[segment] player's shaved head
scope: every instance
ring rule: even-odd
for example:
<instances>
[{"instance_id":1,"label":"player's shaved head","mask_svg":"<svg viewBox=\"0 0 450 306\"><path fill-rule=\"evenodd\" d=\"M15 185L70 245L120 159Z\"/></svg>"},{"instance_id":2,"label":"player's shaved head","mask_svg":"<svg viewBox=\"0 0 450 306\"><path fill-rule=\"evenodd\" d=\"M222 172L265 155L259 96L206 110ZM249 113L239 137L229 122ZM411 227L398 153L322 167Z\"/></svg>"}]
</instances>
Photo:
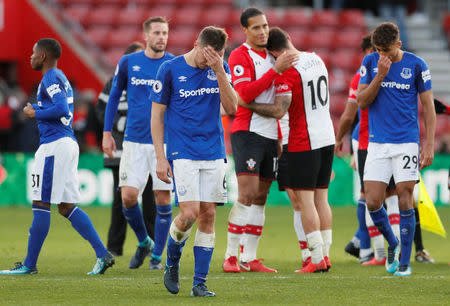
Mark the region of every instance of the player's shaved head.
<instances>
[{"instance_id":1,"label":"player's shaved head","mask_svg":"<svg viewBox=\"0 0 450 306\"><path fill-rule=\"evenodd\" d=\"M386 22L379 24L374 31L372 35L372 44L377 47L387 48L388 47L398 42L399 40L399 31L398 26L393 23L389 22Z\"/></svg>"},{"instance_id":2,"label":"player's shaved head","mask_svg":"<svg viewBox=\"0 0 450 306\"><path fill-rule=\"evenodd\" d=\"M278 27L272 27L269 32L269 35L266 48L270 51L282 51L288 48L289 46L289 35L285 31Z\"/></svg>"},{"instance_id":3,"label":"player's shaved head","mask_svg":"<svg viewBox=\"0 0 450 306\"><path fill-rule=\"evenodd\" d=\"M39 40L36 44L38 48L42 51L49 57L54 60L58 60L61 55L62 51L62 49L60 44L57 40L50 38L44 38Z\"/></svg>"},{"instance_id":4,"label":"player's shaved head","mask_svg":"<svg viewBox=\"0 0 450 306\"><path fill-rule=\"evenodd\" d=\"M211 26L206 26L200 33L198 37L197 41L200 46L210 46L216 51L220 51L224 49L228 36L224 29L222 28Z\"/></svg>"},{"instance_id":5,"label":"player's shaved head","mask_svg":"<svg viewBox=\"0 0 450 306\"><path fill-rule=\"evenodd\" d=\"M265 14L260 10L259 9L254 7L251 7L244 10L241 15L240 20L241 25L246 28L249 26L249 19L256 16L263 15Z\"/></svg>"}]
</instances>

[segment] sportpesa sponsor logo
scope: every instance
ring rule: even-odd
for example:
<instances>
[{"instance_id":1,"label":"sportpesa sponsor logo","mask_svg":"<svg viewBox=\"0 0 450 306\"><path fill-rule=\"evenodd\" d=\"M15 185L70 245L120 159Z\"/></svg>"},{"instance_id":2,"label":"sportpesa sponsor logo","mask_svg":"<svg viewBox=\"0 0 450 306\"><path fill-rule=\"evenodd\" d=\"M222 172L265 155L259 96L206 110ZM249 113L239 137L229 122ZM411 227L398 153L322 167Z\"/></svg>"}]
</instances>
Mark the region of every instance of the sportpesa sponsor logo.
<instances>
[{"instance_id":1,"label":"sportpesa sponsor logo","mask_svg":"<svg viewBox=\"0 0 450 306\"><path fill-rule=\"evenodd\" d=\"M381 83L381 87L392 88L402 89L409 90L410 88L410 84L399 83L392 81L390 82L383 82Z\"/></svg>"},{"instance_id":2,"label":"sportpesa sponsor logo","mask_svg":"<svg viewBox=\"0 0 450 306\"><path fill-rule=\"evenodd\" d=\"M151 79L141 79L134 77L132 77L131 80L131 85L133 85L137 86L142 85L153 86L155 82L155 80Z\"/></svg>"},{"instance_id":3,"label":"sportpesa sponsor logo","mask_svg":"<svg viewBox=\"0 0 450 306\"><path fill-rule=\"evenodd\" d=\"M206 94L214 94L219 93L219 88L217 87L213 88L201 88L194 90L188 90L180 89L179 92L181 98L187 98L193 96L200 96Z\"/></svg>"}]
</instances>

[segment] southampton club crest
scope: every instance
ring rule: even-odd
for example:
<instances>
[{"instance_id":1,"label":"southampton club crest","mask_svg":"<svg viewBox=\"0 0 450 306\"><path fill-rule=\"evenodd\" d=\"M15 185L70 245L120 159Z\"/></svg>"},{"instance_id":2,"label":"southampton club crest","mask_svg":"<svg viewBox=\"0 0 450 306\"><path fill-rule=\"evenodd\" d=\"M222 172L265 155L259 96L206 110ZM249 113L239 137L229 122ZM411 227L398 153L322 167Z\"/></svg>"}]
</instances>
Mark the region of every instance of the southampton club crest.
<instances>
[{"instance_id":1,"label":"southampton club crest","mask_svg":"<svg viewBox=\"0 0 450 306\"><path fill-rule=\"evenodd\" d=\"M215 73L212 69L209 69L207 74L207 78L212 81L216 81L217 79L217 77Z\"/></svg>"},{"instance_id":2,"label":"southampton club crest","mask_svg":"<svg viewBox=\"0 0 450 306\"><path fill-rule=\"evenodd\" d=\"M247 165L247 169L251 171L254 171L255 169L256 163L254 159L252 158L251 158L246 161Z\"/></svg>"},{"instance_id":3,"label":"southampton club crest","mask_svg":"<svg viewBox=\"0 0 450 306\"><path fill-rule=\"evenodd\" d=\"M401 78L407 79L411 78L412 74L411 69L409 68L403 68L401 73L399 74L403 77Z\"/></svg>"}]
</instances>

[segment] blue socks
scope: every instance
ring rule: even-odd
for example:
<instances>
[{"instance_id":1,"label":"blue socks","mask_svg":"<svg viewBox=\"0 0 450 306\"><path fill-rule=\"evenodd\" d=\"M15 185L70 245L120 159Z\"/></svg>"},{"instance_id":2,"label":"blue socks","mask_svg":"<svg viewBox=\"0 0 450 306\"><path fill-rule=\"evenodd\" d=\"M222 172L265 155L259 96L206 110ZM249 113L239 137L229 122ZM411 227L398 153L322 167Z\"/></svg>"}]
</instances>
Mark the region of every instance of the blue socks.
<instances>
[{"instance_id":1,"label":"blue socks","mask_svg":"<svg viewBox=\"0 0 450 306\"><path fill-rule=\"evenodd\" d=\"M194 246L193 250L194 250L195 265L193 285L194 286L200 283L205 283L207 275L209 271L210 264L214 248L199 246Z\"/></svg>"},{"instance_id":2,"label":"blue socks","mask_svg":"<svg viewBox=\"0 0 450 306\"><path fill-rule=\"evenodd\" d=\"M400 211L400 223L401 245L401 251L400 266L409 266L412 248L412 243L414 238L415 226L415 213L414 209L408 209L410 210Z\"/></svg>"},{"instance_id":3,"label":"blue socks","mask_svg":"<svg viewBox=\"0 0 450 306\"><path fill-rule=\"evenodd\" d=\"M358 230L359 234L360 244L360 249L369 249L371 245L371 242L369 234L366 223L365 214L366 216L366 201L362 199L358 200L357 215L359 226Z\"/></svg>"},{"instance_id":4,"label":"blue socks","mask_svg":"<svg viewBox=\"0 0 450 306\"><path fill-rule=\"evenodd\" d=\"M51 214L50 213L50 208L40 206L32 204L32 208L33 214L33 219L32 224L29 230L29 235L28 244L27 255L23 263L27 268L32 269L36 266L36 264L40 251L48 233L50 225Z\"/></svg>"},{"instance_id":5,"label":"blue socks","mask_svg":"<svg viewBox=\"0 0 450 306\"><path fill-rule=\"evenodd\" d=\"M156 205L157 214L155 220L155 247L151 256L155 258L160 258L164 249L167 239L171 223L172 217L172 209L170 204L162 206Z\"/></svg>"},{"instance_id":6,"label":"blue socks","mask_svg":"<svg viewBox=\"0 0 450 306\"><path fill-rule=\"evenodd\" d=\"M383 235L387 241L390 247L394 247L395 246L399 243L393 232L389 222L388 216L386 211L384 207L382 206L378 210L370 212L371 217L375 225L378 229Z\"/></svg>"},{"instance_id":7,"label":"blue socks","mask_svg":"<svg viewBox=\"0 0 450 306\"><path fill-rule=\"evenodd\" d=\"M178 265L179 263L180 257L181 259L182 250L186 242L186 240L180 243L178 243L169 235L168 241L167 244L167 265L171 266Z\"/></svg>"},{"instance_id":8,"label":"blue socks","mask_svg":"<svg viewBox=\"0 0 450 306\"><path fill-rule=\"evenodd\" d=\"M102 242L89 217L81 208L74 206L65 216L71 223L72 225L79 234L91 244L95 251L97 258L103 257L107 252L107 251Z\"/></svg>"},{"instance_id":9,"label":"blue socks","mask_svg":"<svg viewBox=\"0 0 450 306\"><path fill-rule=\"evenodd\" d=\"M122 205L122 210L125 217L128 223L134 231L136 235L139 242L143 242L148 236L148 234L145 225L142 212L140 207L137 202L134 206L127 209L123 206Z\"/></svg>"}]
</instances>

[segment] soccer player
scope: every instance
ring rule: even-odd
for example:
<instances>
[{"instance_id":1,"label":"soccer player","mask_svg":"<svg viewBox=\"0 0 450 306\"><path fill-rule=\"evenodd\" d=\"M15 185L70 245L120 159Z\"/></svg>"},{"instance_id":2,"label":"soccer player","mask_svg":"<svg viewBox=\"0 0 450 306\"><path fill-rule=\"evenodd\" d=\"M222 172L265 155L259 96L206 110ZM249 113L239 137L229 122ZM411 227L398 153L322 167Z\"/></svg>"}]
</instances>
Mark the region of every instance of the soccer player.
<instances>
[{"instance_id":1,"label":"soccer player","mask_svg":"<svg viewBox=\"0 0 450 306\"><path fill-rule=\"evenodd\" d=\"M113 193L114 197L112 205L111 216L111 221L108 233L107 249L115 256L121 256L123 253L123 245L126 237L127 223L122 211L122 201L120 189L118 188L119 182L119 171L120 157L123 153L122 148L128 107L126 89L121 95L116 118L113 125L112 134L115 141L117 150L114 154L114 158L110 158L104 153L104 167L112 169L113 179ZM149 179L142 194L142 208L145 225L150 237L154 240L155 217L156 211L152 180ZM99 94L97 103L95 106L95 113L98 121L104 126L105 109L109 98L113 80L112 76L105 85L101 93ZM132 42L126 49L124 54L128 54L144 50L145 46L139 42Z\"/></svg>"},{"instance_id":2,"label":"soccer player","mask_svg":"<svg viewBox=\"0 0 450 306\"><path fill-rule=\"evenodd\" d=\"M415 216L411 198L414 186L419 177L419 170L430 165L434 156L434 140L436 117L434 106L430 72L426 64L422 59L411 53L402 51L398 28L395 24L386 22L377 26L372 35L372 43L378 52L367 55L364 59L360 71L361 76L357 98L359 106L363 109L369 108L369 143L364 175L364 186L367 204L372 220L389 244L386 265L387 272L399 276L411 276L410 260L415 224ZM396 183L400 212L400 226L401 244L392 231L385 209L382 204L386 188L392 175ZM419 134L417 94L423 106L426 134L419 160Z\"/></svg>"},{"instance_id":3,"label":"soccer player","mask_svg":"<svg viewBox=\"0 0 450 306\"><path fill-rule=\"evenodd\" d=\"M308 246L311 251L311 262L295 273L308 273L328 271L331 266L329 258L329 251L332 241L332 216L330 207L328 203L328 189L331 173L335 139L334 131L329 111L328 73L324 63L315 53L297 51L288 38L288 34L279 28L275 27L270 30L267 48L276 58L286 52L297 54L298 59L293 67L287 70L275 79L276 95L274 104L249 103L247 107L262 115L280 118L289 110L289 122L288 159L289 176L288 187L292 190L294 195L291 199L294 207L298 206L301 211L302 222ZM244 101L239 101L241 106Z\"/></svg>"},{"instance_id":4,"label":"soccer player","mask_svg":"<svg viewBox=\"0 0 450 306\"><path fill-rule=\"evenodd\" d=\"M37 104L27 104L23 110L27 117L37 119L40 136L40 145L35 155L35 163L31 176L33 221L29 231L27 255L23 263L19 263L12 269L0 271L0 274L15 275L36 274L38 271L36 265L39 254L50 227L50 204L57 204L59 213L68 219L77 232L91 244L95 251L97 259L93 269L88 275L102 274L114 264L114 256L107 251L99 237L88 215L80 208L72 204L80 201L80 195L77 169L79 154L79 148L72 129L73 109L73 93L71 85L62 71L57 68L57 63L62 51L58 41L50 38L39 39L34 46L31 58L31 66L34 70L42 72L43 78L40 83L37 94Z\"/></svg>"},{"instance_id":5,"label":"soccer player","mask_svg":"<svg viewBox=\"0 0 450 306\"><path fill-rule=\"evenodd\" d=\"M179 293L179 263L184 245L190 234L192 226L196 220L198 224L194 245L195 272L191 296L212 297L216 294L209 291L205 284L215 243L214 223L217 203L226 203L227 194L224 162L226 158L223 129L221 121L220 106L230 115L236 111L237 97L231 85L230 71L227 64L223 62L223 58L227 35L223 29L210 26L201 31L191 51L163 64L159 69L151 98L153 102L151 125L157 159L157 174L160 179L167 182L174 178L180 209L180 213L173 221L170 227L169 238L167 246L167 258L164 277L164 284L170 293L175 294ZM164 127L165 121L168 132L167 159L163 149ZM168 161L173 161L173 173ZM168 114L166 120L164 114Z\"/></svg>"},{"instance_id":6,"label":"soccer player","mask_svg":"<svg viewBox=\"0 0 450 306\"><path fill-rule=\"evenodd\" d=\"M223 271L228 272L250 271L257 272L276 272L276 270L265 266L260 260L256 258L257 248L262 232L265 219L264 209L271 182L275 179L279 133L277 120L259 115L239 105L232 126L231 141L238 185L238 197L229 214L227 248L223 265ZM248 8L242 12L240 19L242 27L246 35L246 42L236 49L230 54L229 61L234 88L245 103L253 101L260 103L273 103L275 90L273 84L277 73L282 73L291 66L296 57L291 54L285 54L279 57L276 61L265 48L269 29L267 19L263 12L256 8ZM242 256L239 263L237 259L240 240L245 232L245 236Z\"/></svg>"},{"instance_id":7,"label":"soccer player","mask_svg":"<svg viewBox=\"0 0 450 306\"><path fill-rule=\"evenodd\" d=\"M158 69L162 63L175 57L165 51L168 37L168 22L162 17L151 17L142 24L146 41L146 47L144 51L129 54L122 57L117 67L105 113L105 121L102 146L105 153L112 158L116 145L111 133L114 120L123 90L127 90L128 110L123 149L119 169L119 175L124 215L137 237L139 243L136 251L129 264L129 268L134 269L141 266L145 258L154 248L150 263L150 269L160 269L161 255L166 241L171 220L171 202L170 195L171 185L156 178L156 159L150 131L151 105L148 100ZM156 245L148 235L138 201L138 196L146 185L150 173L152 177L156 203L157 213L155 224L155 237Z\"/></svg>"}]
</instances>

